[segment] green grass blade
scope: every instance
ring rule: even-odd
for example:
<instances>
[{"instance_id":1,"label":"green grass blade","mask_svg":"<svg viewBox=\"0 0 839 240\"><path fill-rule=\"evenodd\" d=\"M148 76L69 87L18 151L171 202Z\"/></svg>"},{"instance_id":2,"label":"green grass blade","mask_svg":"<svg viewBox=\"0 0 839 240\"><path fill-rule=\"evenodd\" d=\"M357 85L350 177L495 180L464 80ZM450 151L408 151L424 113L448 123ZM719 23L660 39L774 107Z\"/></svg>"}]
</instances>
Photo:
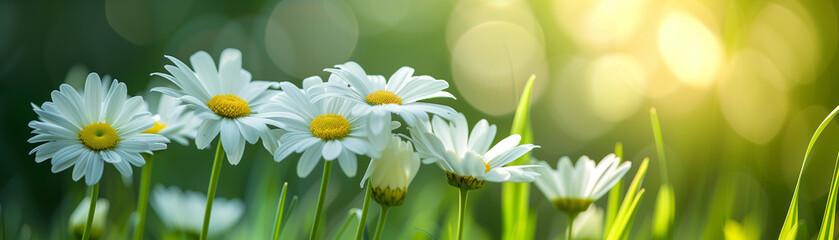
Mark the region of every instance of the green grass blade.
<instances>
[{"instance_id":1,"label":"green grass blade","mask_svg":"<svg viewBox=\"0 0 839 240\"><path fill-rule=\"evenodd\" d=\"M529 221L528 211L529 191L530 183L504 183L502 187L502 201L503 239L525 239L527 231L529 225L536 224ZM511 134L517 134L521 135L522 139L521 143L532 143L532 131L529 120L530 104L530 98L535 75L531 75L526 84L518 104L511 128ZM529 163L531 154L527 153L509 165L520 165Z\"/></svg>"},{"instance_id":2,"label":"green grass blade","mask_svg":"<svg viewBox=\"0 0 839 240\"><path fill-rule=\"evenodd\" d=\"M826 127L839 112L839 106L837 106L822 122L818 127L811 139L806 150L802 165L790 205L778 239L787 239L795 235L792 230L794 225L798 224L798 196L802 178L808 162L807 161L811 151L819 137Z\"/></svg>"},{"instance_id":3,"label":"green grass blade","mask_svg":"<svg viewBox=\"0 0 839 240\"><path fill-rule=\"evenodd\" d=\"M610 228L614 222L615 218L617 215L620 202L620 198L622 187L622 181L618 181L618 183L610 190L608 199L607 212L605 226L605 232L609 232ZM620 159L620 162L623 162L623 147L621 142L617 142L615 146L615 152L616 156Z\"/></svg>"},{"instance_id":4,"label":"green grass blade","mask_svg":"<svg viewBox=\"0 0 839 240\"><path fill-rule=\"evenodd\" d=\"M674 217L675 206L673 185L667 184L662 184L657 195L654 217L653 228L653 235L654 239L671 239L670 235Z\"/></svg>"},{"instance_id":5,"label":"green grass blade","mask_svg":"<svg viewBox=\"0 0 839 240\"><path fill-rule=\"evenodd\" d=\"M645 158L639 167L622 202L614 223L612 225L606 235L606 240L616 240L621 239L628 230L626 227L633 216L638 203L643 195L644 191L643 189L639 189L648 167L649 159Z\"/></svg>"},{"instance_id":6,"label":"green grass blade","mask_svg":"<svg viewBox=\"0 0 839 240\"><path fill-rule=\"evenodd\" d=\"M653 235L654 239L670 239L671 228L675 217L675 195L673 187L669 182L667 171L667 162L665 156L665 152L661 130L660 122L655 108L650 108L650 118L655 141L657 154L659 159L662 184L660 189L657 195L654 215L653 230Z\"/></svg>"},{"instance_id":7,"label":"green grass blade","mask_svg":"<svg viewBox=\"0 0 839 240\"><path fill-rule=\"evenodd\" d=\"M831 187L826 205L823 219L819 234L817 240L830 240L834 239L835 217L836 206L837 196L837 191L839 191L839 156L837 156L837 161L835 165L833 175L833 179L831 183Z\"/></svg>"}]
</instances>

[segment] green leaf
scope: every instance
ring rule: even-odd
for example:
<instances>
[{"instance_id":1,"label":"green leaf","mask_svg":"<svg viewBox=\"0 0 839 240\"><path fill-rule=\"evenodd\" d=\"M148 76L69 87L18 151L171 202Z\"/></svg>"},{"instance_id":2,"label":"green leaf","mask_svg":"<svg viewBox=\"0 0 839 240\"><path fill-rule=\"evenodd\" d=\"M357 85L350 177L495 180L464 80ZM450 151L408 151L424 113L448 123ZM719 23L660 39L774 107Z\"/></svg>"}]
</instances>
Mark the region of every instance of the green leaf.
<instances>
[{"instance_id":1,"label":"green leaf","mask_svg":"<svg viewBox=\"0 0 839 240\"><path fill-rule=\"evenodd\" d=\"M834 239L835 217L837 197L837 191L839 191L839 156L837 156L837 161L834 168L833 177L829 194L820 231L817 240L830 240Z\"/></svg>"},{"instance_id":2,"label":"green leaf","mask_svg":"<svg viewBox=\"0 0 839 240\"><path fill-rule=\"evenodd\" d=\"M787 214L778 239L788 239L791 237L795 236L793 226L797 225L798 221L798 196L802 177L807 165L809 156L811 151L819 137L826 127L839 112L839 106L837 106L822 122L818 127L811 139L806 150L802 165L792 199L789 206L788 212Z\"/></svg>"},{"instance_id":3,"label":"green leaf","mask_svg":"<svg viewBox=\"0 0 839 240\"><path fill-rule=\"evenodd\" d=\"M535 225L535 223L529 221L528 210L529 193L530 187L529 183L504 183L502 187L502 201L503 239L525 239L530 225ZM526 84L518 104L511 128L511 134L519 134L522 139L521 143L532 143L532 130L529 119L530 99L533 83L535 79L535 75L531 75ZM528 164L530 160L530 154L528 153L509 164L512 165L519 165Z\"/></svg>"},{"instance_id":4,"label":"green leaf","mask_svg":"<svg viewBox=\"0 0 839 240\"><path fill-rule=\"evenodd\" d=\"M645 158L640 165L630 186L617 214L615 221L609 229L606 236L606 240L615 240L622 239L623 237L628 235L629 229L627 227L634 216L637 206L645 192L645 189L639 189L648 167L649 159Z\"/></svg>"},{"instance_id":5,"label":"green leaf","mask_svg":"<svg viewBox=\"0 0 839 240\"><path fill-rule=\"evenodd\" d=\"M610 190L608 200L605 230L605 232L609 232L610 228L614 222L615 218L617 214L620 202L620 198L622 187L622 181L618 181L618 183ZM620 159L620 162L623 162L623 147L621 142L617 142L615 146L615 152L616 156Z\"/></svg>"}]
</instances>

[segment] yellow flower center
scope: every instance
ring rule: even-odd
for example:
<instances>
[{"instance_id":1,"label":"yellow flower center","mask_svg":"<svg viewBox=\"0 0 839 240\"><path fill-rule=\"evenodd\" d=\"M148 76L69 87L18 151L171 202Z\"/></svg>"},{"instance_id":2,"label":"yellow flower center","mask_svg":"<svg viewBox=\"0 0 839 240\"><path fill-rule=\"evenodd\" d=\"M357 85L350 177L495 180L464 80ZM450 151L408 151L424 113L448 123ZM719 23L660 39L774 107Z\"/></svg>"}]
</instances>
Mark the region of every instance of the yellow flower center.
<instances>
[{"instance_id":1,"label":"yellow flower center","mask_svg":"<svg viewBox=\"0 0 839 240\"><path fill-rule=\"evenodd\" d=\"M142 132L142 133L146 133L157 134L166 127L166 123L154 122L154 126Z\"/></svg>"},{"instance_id":2,"label":"yellow flower center","mask_svg":"<svg viewBox=\"0 0 839 240\"><path fill-rule=\"evenodd\" d=\"M490 171L491 167L489 163L485 163L485 173L488 173Z\"/></svg>"},{"instance_id":3,"label":"yellow flower center","mask_svg":"<svg viewBox=\"0 0 839 240\"><path fill-rule=\"evenodd\" d=\"M313 135L326 141L332 140L341 139L349 135L350 126L348 120L341 115L335 114L324 114L317 117L310 122L310 128Z\"/></svg>"},{"instance_id":4,"label":"yellow flower center","mask_svg":"<svg viewBox=\"0 0 839 240\"><path fill-rule=\"evenodd\" d=\"M209 108L218 115L223 117L233 119L248 116L251 112L247 102L241 98L235 95L231 94L224 94L220 95L215 95L207 104L208 108Z\"/></svg>"},{"instance_id":5,"label":"yellow flower center","mask_svg":"<svg viewBox=\"0 0 839 240\"><path fill-rule=\"evenodd\" d=\"M379 105L386 104L402 104L402 99L394 93L390 91L384 90L378 90L371 93L366 97L366 101L371 104Z\"/></svg>"},{"instance_id":6,"label":"yellow flower center","mask_svg":"<svg viewBox=\"0 0 839 240\"><path fill-rule=\"evenodd\" d=\"M91 124L83 128L79 133L79 137L84 146L89 149L94 151L109 150L114 148L119 140L120 140L115 129L107 123L102 123L100 122Z\"/></svg>"}]
</instances>

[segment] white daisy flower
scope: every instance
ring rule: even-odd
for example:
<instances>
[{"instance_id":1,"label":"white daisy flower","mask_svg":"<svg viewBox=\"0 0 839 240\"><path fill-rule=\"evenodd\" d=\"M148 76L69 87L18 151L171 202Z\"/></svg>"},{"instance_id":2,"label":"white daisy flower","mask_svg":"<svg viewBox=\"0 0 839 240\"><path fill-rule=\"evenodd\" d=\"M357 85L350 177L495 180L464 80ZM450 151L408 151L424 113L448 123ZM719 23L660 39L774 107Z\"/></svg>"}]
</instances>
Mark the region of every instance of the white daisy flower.
<instances>
[{"instance_id":1,"label":"white daisy flower","mask_svg":"<svg viewBox=\"0 0 839 240\"><path fill-rule=\"evenodd\" d=\"M542 166L535 170L541 175L535 179L535 184L548 199L554 204L557 209L570 213L578 213L587 209L593 202L597 200L610 190L627 172L631 166L631 162L626 162L619 164L620 159L613 154L609 154L597 164L586 156L582 156L577 160L576 167L572 164L570 158L564 156L560 159L556 170L554 170L544 161L537 161Z\"/></svg>"},{"instance_id":2,"label":"white daisy flower","mask_svg":"<svg viewBox=\"0 0 839 240\"><path fill-rule=\"evenodd\" d=\"M413 146L411 142L403 141L400 137L393 135L382 153L380 157L371 159L367 171L361 181L362 188L369 178L372 189L373 199L379 203L386 206L396 206L401 205L406 195L408 186L415 176L420 167L420 157L413 151Z\"/></svg>"},{"instance_id":3,"label":"white daisy flower","mask_svg":"<svg viewBox=\"0 0 839 240\"><path fill-rule=\"evenodd\" d=\"M358 115L370 115L368 124L373 131L374 142L385 146L390 134L380 134L387 131L391 120L391 113L400 115L409 126L413 126L418 121L428 121L428 114L435 114L448 119L456 113L451 107L419 101L427 99L441 97L456 98L443 90L448 88L449 84L444 80L439 80L429 76L413 76L414 69L409 67L403 67L399 69L387 80L381 75L368 75L356 62L349 62L324 70L332 73L329 79L330 96L335 95L360 103L354 107L353 112Z\"/></svg>"},{"instance_id":4,"label":"white daisy flower","mask_svg":"<svg viewBox=\"0 0 839 240\"><path fill-rule=\"evenodd\" d=\"M35 161L39 163L51 158L52 171L56 173L74 166L72 177L75 182L84 177L86 185L94 185L100 180L105 162L110 163L124 176L133 175L131 165L139 167L146 164L141 154L164 149L169 141L165 137L141 132L154 126L150 113L140 110L143 103L142 97L127 98L127 88L125 84L114 80L106 91L102 89L102 83L97 73L90 73L86 79L84 95L67 84L62 84L59 91L53 91L51 95L52 102L48 101L39 107L33 105L34 111L39 115L39 120L32 121L28 124L36 135L28 140L31 143L43 143L29 152L36 155Z\"/></svg>"},{"instance_id":5,"label":"white daisy flower","mask_svg":"<svg viewBox=\"0 0 839 240\"><path fill-rule=\"evenodd\" d=\"M303 153L297 166L297 174L301 177L306 177L313 169L321 158L330 161L337 159L346 176L354 177L357 170L357 161L356 154L377 157L379 151L371 151L372 147L368 139L367 121L363 117L352 113L351 110L356 103L340 98L329 98L313 101L318 96L324 93L323 83L320 77L305 78L302 90L290 83L286 82L279 84L283 91L261 110L274 113L278 121L285 125L286 132L279 139L279 145L273 152L275 161L280 162L293 152Z\"/></svg>"},{"instance_id":6,"label":"white daisy flower","mask_svg":"<svg viewBox=\"0 0 839 240\"><path fill-rule=\"evenodd\" d=\"M490 148L492 141L495 137L496 131L496 125L489 125L485 119L480 120L469 133L466 119L463 114L459 113L448 124L436 115L430 123L418 124L410 129L412 139L420 156L426 164L435 163L446 172L450 184L455 187L471 189L481 188L486 181L499 182L532 182L537 174L524 169L536 166L533 165L504 166L525 154L538 146L531 144L525 144L519 145L521 138L518 134L509 136Z\"/></svg>"},{"instance_id":7,"label":"white daisy flower","mask_svg":"<svg viewBox=\"0 0 839 240\"><path fill-rule=\"evenodd\" d=\"M153 113L153 118L155 122L153 127L144 131L146 133L160 134L169 139L185 146L189 145L189 139L195 139L198 127L201 123L201 120L197 119L194 112L188 109L181 101L169 96L161 94L156 98L150 92L145 98L148 102L143 107Z\"/></svg>"},{"instance_id":8,"label":"white daisy flower","mask_svg":"<svg viewBox=\"0 0 839 240\"><path fill-rule=\"evenodd\" d=\"M85 228L89 212L90 202L91 198L86 196L79 204L72 213L68 222L71 233L79 239L81 239ZM109 210L109 201L100 197L97 201L90 231L90 239L102 239L105 230L107 217Z\"/></svg>"},{"instance_id":9,"label":"white daisy flower","mask_svg":"<svg viewBox=\"0 0 839 240\"><path fill-rule=\"evenodd\" d=\"M188 234L196 236L200 236L202 229L207 195L192 191L181 191L181 189L175 186L167 188L157 184L152 192L151 205L168 230L173 231L182 231ZM211 214L208 236L216 236L227 231L240 220L245 211L245 205L240 199L233 199L229 200L215 197Z\"/></svg>"},{"instance_id":10,"label":"white daisy flower","mask_svg":"<svg viewBox=\"0 0 839 240\"><path fill-rule=\"evenodd\" d=\"M195 71L179 60L170 56L165 56L177 66L166 65L165 69L171 74L157 73L151 74L163 77L177 85L179 89L175 89L164 87L158 87L151 89L185 102L187 107L195 112L195 117L202 120L199 126L195 141L198 148L205 149L218 135L230 164L237 165L241 159L246 142L253 144L261 137L265 137L270 132L268 125L282 127L280 123L268 119L269 115L258 111L269 99L278 92L270 89L278 86L277 82L257 81L251 81L251 74L242 68L242 56L240 51L236 49L225 49L222 53L217 69L211 56L206 52L200 51L192 55L190 60Z\"/></svg>"}]
</instances>

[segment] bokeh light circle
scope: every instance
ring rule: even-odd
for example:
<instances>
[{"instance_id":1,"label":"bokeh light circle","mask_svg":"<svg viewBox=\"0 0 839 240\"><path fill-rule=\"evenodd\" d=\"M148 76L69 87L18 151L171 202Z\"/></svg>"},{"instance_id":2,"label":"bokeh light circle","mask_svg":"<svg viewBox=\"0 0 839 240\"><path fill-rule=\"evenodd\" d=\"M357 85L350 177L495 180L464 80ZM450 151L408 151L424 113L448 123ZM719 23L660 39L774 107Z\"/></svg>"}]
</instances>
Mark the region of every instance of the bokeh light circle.
<instances>
[{"instance_id":1,"label":"bokeh light circle","mask_svg":"<svg viewBox=\"0 0 839 240\"><path fill-rule=\"evenodd\" d=\"M169 34L177 28L185 19L192 5L192 0L105 0L105 14L109 25L122 37L132 43L139 45L146 45L161 39Z\"/></svg>"},{"instance_id":2,"label":"bokeh light circle","mask_svg":"<svg viewBox=\"0 0 839 240\"><path fill-rule=\"evenodd\" d=\"M775 66L765 61L753 61L763 57L758 51L746 49L735 54L727 65L718 89L720 109L726 121L737 133L753 143L762 144L766 143L774 138L781 128L784 122L788 107L787 92L779 88L772 82L779 82L782 77L777 70L772 70Z\"/></svg>"},{"instance_id":3,"label":"bokeh light circle","mask_svg":"<svg viewBox=\"0 0 839 240\"><path fill-rule=\"evenodd\" d=\"M773 62L783 75L785 80L794 83L810 83L815 79L816 71L819 65L821 48L820 35L806 9L793 2L788 2L783 5L776 3L768 3L763 6L752 22L748 37L749 47L762 52Z\"/></svg>"},{"instance_id":4,"label":"bokeh light circle","mask_svg":"<svg viewBox=\"0 0 839 240\"><path fill-rule=\"evenodd\" d=\"M510 23L524 29L535 36L540 42L540 44L544 44L542 31L538 21L531 11L529 5L523 0L496 1L474 0L464 0L459 2L453 9L446 27L446 42L449 49L453 49L460 39L467 31L471 31L475 26L492 21L501 21Z\"/></svg>"},{"instance_id":5,"label":"bokeh light circle","mask_svg":"<svg viewBox=\"0 0 839 240\"><path fill-rule=\"evenodd\" d=\"M587 77L589 102L595 113L603 119L608 121L615 122L622 120L637 112L643 100L643 96L641 93L645 91L647 76L641 64L635 59L630 56L622 54L610 54L598 58L591 62L588 68Z\"/></svg>"},{"instance_id":6,"label":"bokeh light circle","mask_svg":"<svg viewBox=\"0 0 839 240\"><path fill-rule=\"evenodd\" d=\"M266 25L265 44L268 55L275 64L284 71L293 76L303 78L315 74L321 73L324 68L340 64L348 60L355 48L358 38L358 24L354 14L346 3L339 1L281 1L275 8L271 14Z\"/></svg>"},{"instance_id":7,"label":"bokeh light circle","mask_svg":"<svg viewBox=\"0 0 839 240\"><path fill-rule=\"evenodd\" d=\"M455 85L468 103L485 113L492 115L501 115L510 113L514 111L527 78L532 74L537 75L531 102L537 102L547 82L543 78L547 77L546 59L544 55L545 49L534 34L519 26L508 22L498 21L490 21L476 26L462 35L452 51L452 72Z\"/></svg>"},{"instance_id":8,"label":"bokeh light circle","mask_svg":"<svg viewBox=\"0 0 839 240\"><path fill-rule=\"evenodd\" d=\"M582 56L575 56L565 59L558 57L553 58L555 72L552 76L549 88L551 93L546 99L550 102L550 113L558 127L562 131L572 138L583 142L591 140L604 134L613 128L615 123L607 121L602 118L592 110L590 101L591 97L585 80L591 61L588 57Z\"/></svg>"},{"instance_id":9,"label":"bokeh light circle","mask_svg":"<svg viewBox=\"0 0 839 240\"><path fill-rule=\"evenodd\" d=\"M704 87L709 86L715 79L724 59L722 44L716 35L703 23L698 19L690 14L677 11L673 11L667 14L661 22L657 36L658 47L665 64L678 79L691 86Z\"/></svg>"}]
</instances>

